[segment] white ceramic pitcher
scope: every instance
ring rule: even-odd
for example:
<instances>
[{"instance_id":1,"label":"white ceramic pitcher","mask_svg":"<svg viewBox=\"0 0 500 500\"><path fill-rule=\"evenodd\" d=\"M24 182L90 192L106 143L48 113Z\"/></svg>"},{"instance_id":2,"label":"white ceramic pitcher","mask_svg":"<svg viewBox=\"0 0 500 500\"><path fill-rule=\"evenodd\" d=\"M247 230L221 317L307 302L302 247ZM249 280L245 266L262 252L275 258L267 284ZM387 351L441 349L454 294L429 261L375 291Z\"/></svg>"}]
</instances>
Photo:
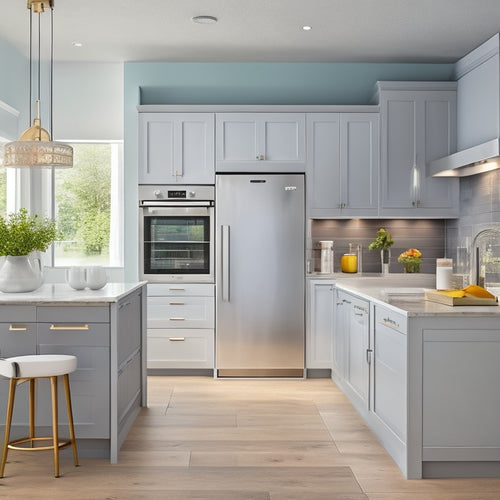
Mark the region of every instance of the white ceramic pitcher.
<instances>
[{"instance_id":1,"label":"white ceramic pitcher","mask_svg":"<svg viewBox=\"0 0 500 500\"><path fill-rule=\"evenodd\" d=\"M15 292L27 292L34 291L42 285L43 279L40 259L34 258L30 259L28 255L22 256L6 256L3 264L0 269L0 291L8 293Z\"/></svg>"}]
</instances>

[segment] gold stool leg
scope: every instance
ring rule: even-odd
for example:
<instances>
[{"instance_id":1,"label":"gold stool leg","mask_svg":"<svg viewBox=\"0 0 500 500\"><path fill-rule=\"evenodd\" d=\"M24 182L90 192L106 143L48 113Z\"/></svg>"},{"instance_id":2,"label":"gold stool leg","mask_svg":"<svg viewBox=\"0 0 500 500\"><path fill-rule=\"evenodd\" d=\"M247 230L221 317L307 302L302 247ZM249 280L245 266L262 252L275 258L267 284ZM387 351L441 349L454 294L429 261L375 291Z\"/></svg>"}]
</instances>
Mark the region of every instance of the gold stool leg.
<instances>
[{"instance_id":1,"label":"gold stool leg","mask_svg":"<svg viewBox=\"0 0 500 500\"><path fill-rule=\"evenodd\" d=\"M32 377L29 381L29 417L30 447L33 448L33 439L35 436L35 386L36 380Z\"/></svg>"},{"instance_id":2,"label":"gold stool leg","mask_svg":"<svg viewBox=\"0 0 500 500\"><path fill-rule=\"evenodd\" d=\"M0 466L0 477L4 478L4 470L7 458L8 450L8 444L10 436L10 431L13 412L15 392L16 390L16 384L17 382L15 378L10 378L9 392L8 403L6 416L5 433L4 441L3 445L2 456Z\"/></svg>"},{"instance_id":3,"label":"gold stool leg","mask_svg":"<svg viewBox=\"0 0 500 500\"><path fill-rule=\"evenodd\" d=\"M65 373L64 377L64 381L66 398L67 409L69 428L70 438L72 445L75 466L79 466L78 460L76 442L72 410L72 409L69 380L69 375Z\"/></svg>"},{"instance_id":4,"label":"gold stool leg","mask_svg":"<svg viewBox=\"0 0 500 500\"><path fill-rule=\"evenodd\" d=\"M58 425L58 411L57 376L50 376L51 383L52 405L52 417L53 439L54 465L54 475L56 478L59 477L59 448Z\"/></svg>"}]
</instances>

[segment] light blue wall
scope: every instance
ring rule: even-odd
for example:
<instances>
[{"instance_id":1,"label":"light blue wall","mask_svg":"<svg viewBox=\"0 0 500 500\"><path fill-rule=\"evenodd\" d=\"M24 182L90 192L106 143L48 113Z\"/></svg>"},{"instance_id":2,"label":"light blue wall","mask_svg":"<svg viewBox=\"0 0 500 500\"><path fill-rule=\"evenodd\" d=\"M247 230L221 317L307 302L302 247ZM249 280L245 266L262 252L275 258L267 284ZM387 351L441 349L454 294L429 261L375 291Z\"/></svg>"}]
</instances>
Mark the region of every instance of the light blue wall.
<instances>
[{"instance_id":1,"label":"light blue wall","mask_svg":"<svg viewBox=\"0 0 500 500\"><path fill-rule=\"evenodd\" d=\"M2 68L0 82L0 100L19 112L19 128L13 133L17 136L25 128L28 121L29 89L29 67L28 60L10 44L0 39L0 68ZM12 134L11 125L11 121L5 123L5 128L0 122L0 130L2 134ZM15 138L11 136L7 138Z\"/></svg>"},{"instance_id":2,"label":"light blue wall","mask_svg":"<svg viewBox=\"0 0 500 500\"><path fill-rule=\"evenodd\" d=\"M452 80L454 64L383 64L361 63L173 63L131 62L125 63L124 76L125 205L125 254L126 278L132 280L137 278L138 260L137 205L138 134L136 105L141 104L370 104L377 80Z\"/></svg>"}]
</instances>

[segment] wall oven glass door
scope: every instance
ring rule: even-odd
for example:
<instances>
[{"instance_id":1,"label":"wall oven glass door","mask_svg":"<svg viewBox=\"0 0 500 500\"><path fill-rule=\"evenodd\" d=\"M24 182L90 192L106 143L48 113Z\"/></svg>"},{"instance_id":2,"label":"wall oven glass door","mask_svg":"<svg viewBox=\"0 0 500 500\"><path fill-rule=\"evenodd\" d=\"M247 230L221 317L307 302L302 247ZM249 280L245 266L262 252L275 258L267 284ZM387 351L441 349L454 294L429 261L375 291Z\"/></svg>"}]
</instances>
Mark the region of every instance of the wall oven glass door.
<instances>
[{"instance_id":1,"label":"wall oven glass door","mask_svg":"<svg viewBox=\"0 0 500 500\"><path fill-rule=\"evenodd\" d=\"M187 207L144 207L142 225L142 277L151 281L174 281L181 280L187 282L213 282L213 207Z\"/></svg>"}]
</instances>

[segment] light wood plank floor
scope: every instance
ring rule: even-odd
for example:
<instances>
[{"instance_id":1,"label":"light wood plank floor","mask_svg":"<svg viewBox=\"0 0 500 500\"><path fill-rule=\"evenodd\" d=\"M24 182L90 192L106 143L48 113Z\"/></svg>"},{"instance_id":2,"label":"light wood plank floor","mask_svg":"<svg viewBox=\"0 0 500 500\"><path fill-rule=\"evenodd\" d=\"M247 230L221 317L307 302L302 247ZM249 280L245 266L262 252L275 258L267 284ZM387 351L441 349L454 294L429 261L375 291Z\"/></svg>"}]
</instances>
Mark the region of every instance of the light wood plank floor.
<instances>
[{"instance_id":1,"label":"light wood plank floor","mask_svg":"<svg viewBox=\"0 0 500 500\"><path fill-rule=\"evenodd\" d=\"M291 380L214 380L208 377L149 377L148 408L143 409L121 450L118 464L112 466L107 460L82 458L79 468L73 467L70 451L65 449L61 462L61 478L52 477L52 455L10 452L5 478L0 480L0 498L66 499L279 500L367 500L500 500L500 479L477 479L405 480L399 470L341 392L327 379Z\"/></svg>"}]
</instances>

